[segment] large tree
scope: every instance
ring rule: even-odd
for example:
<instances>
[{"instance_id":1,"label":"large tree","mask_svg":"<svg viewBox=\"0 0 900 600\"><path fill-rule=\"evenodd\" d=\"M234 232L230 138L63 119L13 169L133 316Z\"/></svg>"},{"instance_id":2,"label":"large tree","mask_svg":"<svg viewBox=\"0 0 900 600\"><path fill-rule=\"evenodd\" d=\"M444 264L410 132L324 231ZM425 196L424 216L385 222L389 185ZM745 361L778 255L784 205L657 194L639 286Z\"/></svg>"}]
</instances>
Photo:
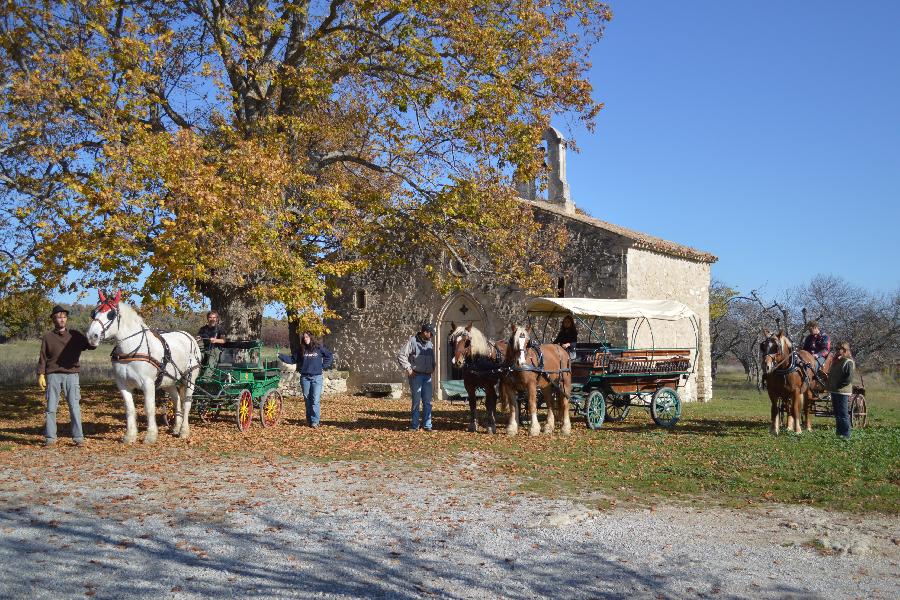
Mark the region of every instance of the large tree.
<instances>
[{"instance_id":1,"label":"large tree","mask_svg":"<svg viewBox=\"0 0 900 600\"><path fill-rule=\"evenodd\" d=\"M551 116L563 114L591 125L601 105L593 101L586 75L588 53L612 14L596 0L349 0L272 2L243 0L25 1L0 3L0 181L4 216L1 295L34 287L63 290L113 283L140 294L145 303L170 306L205 295L226 317L235 335L258 333L263 305L281 301L296 318L313 321L323 313L330 281L373 260L398 260L441 253L460 261L465 272L536 290L546 285L555 263L551 248L559 244L561 232L538 227L533 215L508 192L510 172L535 177L540 161L533 152ZM431 272L438 286L453 283L442 269ZM84 276L75 283L65 275L74 271Z\"/></svg>"}]
</instances>

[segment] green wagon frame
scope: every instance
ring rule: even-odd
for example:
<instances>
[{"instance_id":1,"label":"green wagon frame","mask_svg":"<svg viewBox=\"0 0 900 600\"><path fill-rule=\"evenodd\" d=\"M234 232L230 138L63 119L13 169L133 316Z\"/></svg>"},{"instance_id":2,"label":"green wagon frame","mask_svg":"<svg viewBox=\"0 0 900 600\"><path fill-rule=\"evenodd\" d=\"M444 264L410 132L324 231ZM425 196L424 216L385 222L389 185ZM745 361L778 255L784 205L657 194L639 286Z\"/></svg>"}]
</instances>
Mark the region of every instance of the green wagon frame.
<instances>
[{"instance_id":1,"label":"green wagon frame","mask_svg":"<svg viewBox=\"0 0 900 600\"><path fill-rule=\"evenodd\" d=\"M195 409L202 420L206 420L210 412L217 414L223 411L234 411L237 427L243 434L251 428L254 412L258 411L261 425L265 428L275 427L279 422L283 412L283 396L279 388L281 373L279 360L264 360L262 356L262 342L258 340L227 341L216 360L214 354L204 356L204 365L194 387L193 396ZM215 360L215 365L206 364L208 360Z\"/></svg>"},{"instance_id":2,"label":"green wagon frame","mask_svg":"<svg viewBox=\"0 0 900 600\"><path fill-rule=\"evenodd\" d=\"M699 343L699 320L692 310L680 302L669 300L644 300L542 297L533 299L528 305L528 314L533 323L543 321L543 332L534 331L539 339L545 340L556 331L547 328L565 315L571 316L578 326L580 340L576 346L572 363L572 393L570 405L575 415L584 416L589 429L600 429L605 421L623 421L633 407L647 409L657 426L671 428L681 419L682 401L679 392L694 371ZM691 346L657 347L652 325L654 321L687 321L692 329ZM624 347L613 347L606 329L606 320L624 320L631 323L630 342ZM645 326L650 338L650 347L639 347L635 342Z\"/></svg>"}]
</instances>

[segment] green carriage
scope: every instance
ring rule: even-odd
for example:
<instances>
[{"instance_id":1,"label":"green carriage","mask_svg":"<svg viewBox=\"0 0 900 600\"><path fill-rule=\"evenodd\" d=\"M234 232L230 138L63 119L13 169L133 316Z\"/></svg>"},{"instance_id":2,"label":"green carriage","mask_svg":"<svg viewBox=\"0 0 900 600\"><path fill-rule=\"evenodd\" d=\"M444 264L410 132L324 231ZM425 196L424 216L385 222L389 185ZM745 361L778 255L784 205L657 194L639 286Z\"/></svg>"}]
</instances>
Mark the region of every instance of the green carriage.
<instances>
[{"instance_id":1,"label":"green carriage","mask_svg":"<svg viewBox=\"0 0 900 600\"><path fill-rule=\"evenodd\" d=\"M579 328L579 340L572 355L572 392L570 405L575 414L584 417L589 428L598 430L605 421L621 421L627 417L632 407L647 409L656 425L668 428L673 427L681 417L681 397L679 393L694 370L699 342L699 322L695 313L682 303L668 300L595 299L591 298L535 298L528 305L528 316L535 322L543 321L543 332L535 331L542 340L552 338L557 323L565 316L571 316ZM687 324L675 326L675 344L657 344L660 332L653 333L653 321ZM608 334L608 322L617 324L618 334L612 337ZM677 329L685 329L680 339ZM689 341L690 345L678 345L682 341Z\"/></svg>"},{"instance_id":2,"label":"green carriage","mask_svg":"<svg viewBox=\"0 0 900 600\"><path fill-rule=\"evenodd\" d=\"M281 371L278 359L265 360L262 355L262 342L258 340L228 341L221 349L221 353L204 353L204 365L194 387L193 398L198 415L205 420L210 413L217 414L223 411L233 411L240 432L248 431L252 423L254 412L258 411L262 427L273 427L277 425L283 413L283 396L279 388Z\"/></svg>"}]
</instances>

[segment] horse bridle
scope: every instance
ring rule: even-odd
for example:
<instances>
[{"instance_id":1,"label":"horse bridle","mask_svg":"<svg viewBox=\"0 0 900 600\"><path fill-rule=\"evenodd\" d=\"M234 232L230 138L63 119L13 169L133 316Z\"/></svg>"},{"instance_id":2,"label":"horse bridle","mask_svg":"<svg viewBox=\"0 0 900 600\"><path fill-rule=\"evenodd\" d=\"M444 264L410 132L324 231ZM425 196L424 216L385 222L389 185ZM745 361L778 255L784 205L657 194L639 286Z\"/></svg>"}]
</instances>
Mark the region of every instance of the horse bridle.
<instances>
[{"instance_id":1,"label":"horse bridle","mask_svg":"<svg viewBox=\"0 0 900 600\"><path fill-rule=\"evenodd\" d=\"M782 356L782 359L772 365L772 372L775 372L779 370L779 366L789 362L791 356L790 353L783 353L783 346L775 337L771 336L764 340L763 344L767 344L767 349L773 345L780 350L773 352L766 352L763 356L763 362L765 365L766 358L773 355L773 362L778 356Z\"/></svg>"},{"instance_id":2,"label":"horse bridle","mask_svg":"<svg viewBox=\"0 0 900 600\"><path fill-rule=\"evenodd\" d=\"M121 317L120 311L113 305L106 302L101 302L91 313L91 324L95 321L99 323L101 327L101 337L99 341L103 342L106 338L106 334L113 324L114 323L119 324ZM99 319L97 317L101 308L107 308L108 310L103 312L107 315L107 323L105 324Z\"/></svg>"}]
</instances>

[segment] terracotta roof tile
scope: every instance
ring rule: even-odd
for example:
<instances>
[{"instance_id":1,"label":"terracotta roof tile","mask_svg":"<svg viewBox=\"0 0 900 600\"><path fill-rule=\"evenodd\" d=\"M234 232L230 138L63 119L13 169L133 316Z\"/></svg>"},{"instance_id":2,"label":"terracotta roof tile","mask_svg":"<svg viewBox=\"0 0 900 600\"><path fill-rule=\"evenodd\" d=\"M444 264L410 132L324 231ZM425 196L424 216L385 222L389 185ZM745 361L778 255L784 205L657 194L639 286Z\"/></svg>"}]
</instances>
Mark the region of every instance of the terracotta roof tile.
<instances>
[{"instance_id":1,"label":"terracotta roof tile","mask_svg":"<svg viewBox=\"0 0 900 600\"><path fill-rule=\"evenodd\" d=\"M541 210L569 219L589 224L593 226L632 240L634 248L644 249L701 262L713 263L719 259L714 255L691 247L682 245L597 219L584 213L570 213L565 211L560 207L544 201L535 201L517 198L519 200Z\"/></svg>"}]
</instances>

